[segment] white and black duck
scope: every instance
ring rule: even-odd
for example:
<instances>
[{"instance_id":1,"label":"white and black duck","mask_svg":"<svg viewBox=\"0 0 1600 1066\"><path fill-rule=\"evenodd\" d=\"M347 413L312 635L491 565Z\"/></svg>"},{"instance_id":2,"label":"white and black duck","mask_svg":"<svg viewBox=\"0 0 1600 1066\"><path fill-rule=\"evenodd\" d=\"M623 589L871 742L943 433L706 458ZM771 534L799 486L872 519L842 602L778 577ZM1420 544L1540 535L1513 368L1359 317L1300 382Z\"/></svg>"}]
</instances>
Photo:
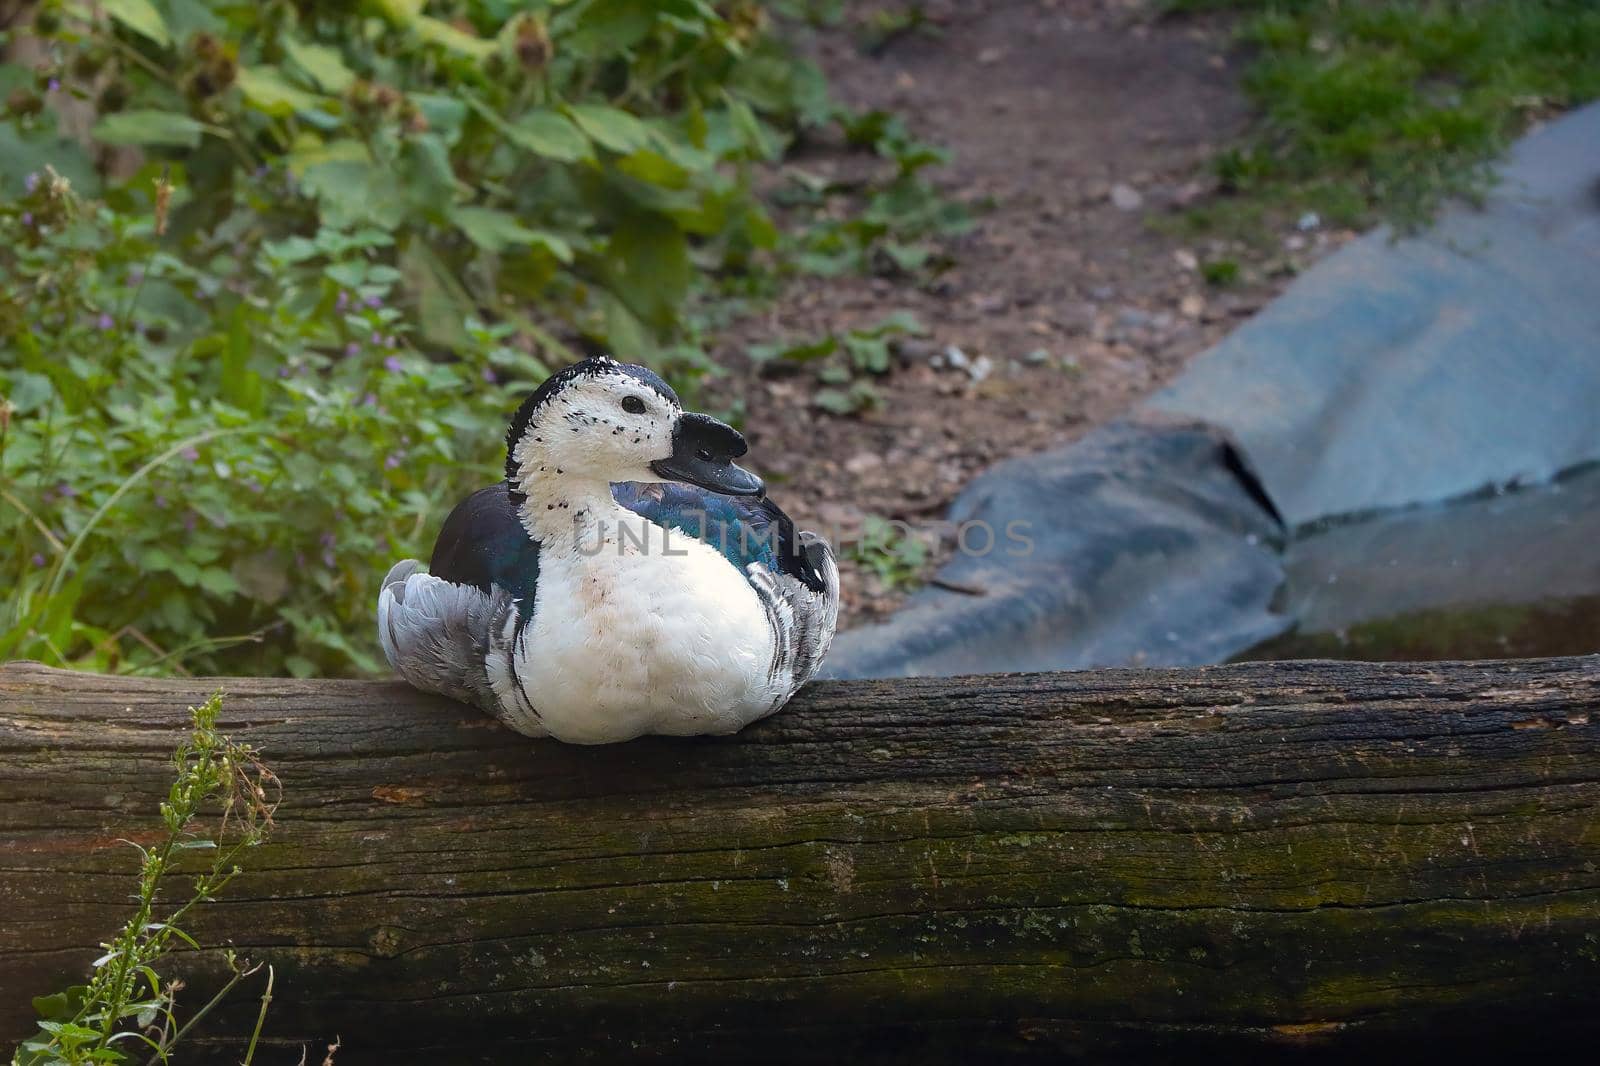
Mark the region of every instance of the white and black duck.
<instances>
[{"instance_id":1,"label":"white and black duck","mask_svg":"<svg viewBox=\"0 0 1600 1066\"><path fill-rule=\"evenodd\" d=\"M817 670L835 632L839 574L827 542L801 531L764 494L762 480L732 462L748 450L738 431L704 414L684 412L675 391L647 368L594 357L556 372L523 403L509 424L505 481L467 497L446 519L426 571L416 559L397 563L385 578L377 609L380 640L390 664L413 686L479 706L522 734L579 743L612 743L645 734L726 734L779 709Z\"/></svg>"}]
</instances>

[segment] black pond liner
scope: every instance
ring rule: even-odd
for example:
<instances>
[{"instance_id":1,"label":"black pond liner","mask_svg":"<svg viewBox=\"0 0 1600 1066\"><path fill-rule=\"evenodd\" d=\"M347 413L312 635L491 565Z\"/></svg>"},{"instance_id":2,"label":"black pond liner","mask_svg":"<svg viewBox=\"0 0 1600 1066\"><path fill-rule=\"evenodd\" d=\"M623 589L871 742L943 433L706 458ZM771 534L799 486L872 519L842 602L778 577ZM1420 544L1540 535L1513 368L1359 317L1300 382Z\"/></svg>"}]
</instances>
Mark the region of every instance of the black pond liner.
<instances>
[{"instance_id":1,"label":"black pond liner","mask_svg":"<svg viewBox=\"0 0 1600 1066\"><path fill-rule=\"evenodd\" d=\"M976 530L966 542L990 551L960 553L887 621L841 633L823 670L826 677L873 677L1145 665L1202 665L1237 657L1312 653L1426 658L1589 650L1600 605L1600 473L1580 473L1600 460L1600 104L1533 131L1517 144L1483 210L1453 209L1420 237L1396 240L1385 230L1369 234L1321 263L1125 421L1106 426L1065 448L1004 462L974 480L953 504L948 518Z\"/></svg>"}]
</instances>

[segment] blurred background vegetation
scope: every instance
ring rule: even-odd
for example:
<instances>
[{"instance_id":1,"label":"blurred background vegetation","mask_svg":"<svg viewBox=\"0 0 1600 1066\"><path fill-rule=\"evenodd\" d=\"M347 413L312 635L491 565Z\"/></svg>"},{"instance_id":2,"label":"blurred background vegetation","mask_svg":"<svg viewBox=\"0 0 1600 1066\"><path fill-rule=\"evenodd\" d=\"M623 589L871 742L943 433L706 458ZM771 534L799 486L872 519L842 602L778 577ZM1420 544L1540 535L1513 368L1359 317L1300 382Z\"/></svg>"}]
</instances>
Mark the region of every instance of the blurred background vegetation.
<instances>
[{"instance_id":1,"label":"blurred background vegetation","mask_svg":"<svg viewBox=\"0 0 1600 1066\"><path fill-rule=\"evenodd\" d=\"M1315 210L1329 223L1358 227L1389 219L1407 231L1424 223L1448 196L1476 199L1489 187L1493 160L1528 124L1600 96L1600 4L1586 0L1169 0L1170 12L1234 11L1243 16L1237 34L1252 56L1243 85L1260 112L1255 129L1246 142L1222 152L1214 164L1226 195L1193 211L1188 220L1195 228L1212 232L1261 233L1266 217Z\"/></svg>"},{"instance_id":2,"label":"blurred background vegetation","mask_svg":"<svg viewBox=\"0 0 1600 1066\"><path fill-rule=\"evenodd\" d=\"M704 354L707 331L794 272L853 270L877 255L917 256L916 233L951 216L918 175L941 157L884 114L851 115L830 103L820 73L778 41L772 20L825 17L827 5L610 0L534 3L398 0L345 4L105 0L12 12L11 61L0 68L0 182L0 390L9 405L0 433L5 601L0 653L89 668L334 674L378 669L370 619L375 583L388 559L425 553L445 503L482 482L498 464L507 412L553 366L602 348L653 364L687 392L714 368ZM823 188L791 189L798 224L782 233L754 188L754 173L806 130L828 125L897 163L891 176L841 211Z\"/></svg>"},{"instance_id":3,"label":"blurred background vegetation","mask_svg":"<svg viewBox=\"0 0 1600 1066\"><path fill-rule=\"evenodd\" d=\"M446 506L497 469L507 412L553 366L600 348L656 366L689 397L717 368L705 354L719 328L797 276L923 266L931 236L961 228L965 218L925 178L943 156L886 112L856 113L831 101L821 73L789 46L795 28L842 17L839 0L367 0L339 3L178 0L0 3L0 380L0 655L93 669L313 675L371 672L381 666L370 630L375 585L391 559L425 553ZM1188 212L1183 225L1241 233L1272 215L1316 210L1347 225L1423 219L1446 196L1481 192L1494 154L1529 121L1600 94L1600 9L1584 0L1340 3L1333 0L1176 0L1168 9L1238 9L1258 120L1248 138L1217 158L1222 193ZM886 336L919 328L893 316L874 330L750 353L753 359L838 357L830 399L853 411L887 361ZM823 131L889 161L882 178L850 191L772 167L796 141ZM890 12L894 33L920 25L914 3Z\"/></svg>"}]
</instances>

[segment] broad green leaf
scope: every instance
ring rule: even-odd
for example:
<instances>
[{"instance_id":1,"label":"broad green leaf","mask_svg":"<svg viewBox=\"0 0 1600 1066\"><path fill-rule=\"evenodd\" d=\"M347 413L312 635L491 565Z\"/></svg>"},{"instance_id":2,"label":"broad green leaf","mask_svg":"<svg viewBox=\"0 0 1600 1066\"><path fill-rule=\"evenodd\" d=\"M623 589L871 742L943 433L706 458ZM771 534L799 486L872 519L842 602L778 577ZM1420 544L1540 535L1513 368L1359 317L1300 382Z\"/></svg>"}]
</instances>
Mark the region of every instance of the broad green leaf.
<instances>
[{"instance_id":1,"label":"broad green leaf","mask_svg":"<svg viewBox=\"0 0 1600 1066\"><path fill-rule=\"evenodd\" d=\"M411 240L401 253L399 265L406 279L407 289L416 294L422 339L449 349L462 349L472 344L463 324L466 317L474 311L469 301L463 299L459 287L440 258L420 240Z\"/></svg>"},{"instance_id":2,"label":"broad green leaf","mask_svg":"<svg viewBox=\"0 0 1600 1066\"><path fill-rule=\"evenodd\" d=\"M40 1028L57 1036L68 1038L78 1041L97 1040L100 1036L99 1032L71 1022L61 1022L42 1020L38 1023Z\"/></svg>"},{"instance_id":3,"label":"broad green leaf","mask_svg":"<svg viewBox=\"0 0 1600 1066\"><path fill-rule=\"evenodd\" d=\"M411 24L420 38L429 43L438 45L456 53L479 59L486 58L496 50L495 42L482 39L465 32L442 20L426 16L417 16Z\"/></svg>"},{"instance_id":4,"label":"broad green leaf","mask_svg":"<svg viewBox=\"0 0 1600 1066\"><path fill-rule=\"evenodd\" d=\"M582 104L569 106L566 111L581 130L597 143L620 154L626 154L646 146L650 140L650 131L640 120L628 112L605 105Z\"/></svg>"},{"instance_id":5,"label":"broad green leaf","mask_svg":"<svg viewBox=\"0 0 1600 1066\"><path fill-rule=\"evenodd\" d=\"M232 314L222 358L221 393L224 400L236 407L253 415L260 415L265 408L264 383L260 375L249 366L254 350L254 343L247 306L241 303Z\"/></svg>"},{"instance_id":6,"label":"broad green leaf","mask_svg":"<svg viewBox=\"0 0 1600 1066\"><path fill-rule=\"evenodd\" d=\"M781 147L774 136L770 135L768 129L759 119L752 108L743 100L725 93L730 121L736 136L752 158L771 160L777 158L781 151Z\"/></svg>"},{"instance_id":7,"label":"broad green leaf","mask_svg":"<svg viewBox=\"0 0 1600 1066\"><path fill-rule=\"evenodd\" d=\"M690 173L675 162L658 152L646 148L627 155L617 161L616 166L622 172L648 184L677 189L685 188L690 183Z\"/></svg>"},{"instance_id":8,"label":"broad green leaf","mask_svg":"<svg viewBox=\"0 0 1600 1066\"><path fill-rule=\"evenodd\" d=\"M879 374L886 373L889 368L890 359L887 340L881 337L866 336L852 333L845 338L845 345L853 362L857 367L870 373Z\"/></svg>"},{"instance_id":9,"label":"broad green leaf","mask_svg":"<svg viewBox=\"0 0 1600 1066\"><path fill-rule=\"evenodd\" d=\"M93 127L92 134L95 139L105 144L193 148L199 145L204 128L200 122L186 115L161 110L144 109L119 112L105 116Z\"/></svg>"},{"instance_id":10,"label":"broad green leaf","mask_svg":"<svg viewBox=\"0 0 1600 1066\"><path fill-rule=\"evenodd\" d=\"M874 326L852 330L852 334L867 337L882 337L908 334L915 336L922 336L928 333L928 329L914 313L908 310L901 309L888 314Z\"/></svg>"},{"instance_id":11,"label":"broad green leaf","mask_svg":"<svg viewBox=\"0 0 1600 1066\"><path fill-rule=\"evenodd\" d=\"M262 250L270 256L285 263L299 263L322 254L318 243L308 238L299 236L291 236L279 241L267 241L262 244Z\"/></svg>"},{"instance_id":12,"label":"broad green leaf","mask_svg":"<svg viewBox=\"0 0 1600 1066\"><path fill-rule=\"evenodd\" d=\"M604 300L606 340L612 352L628 360L644 359L657 349L655 341L650 332L628 306L617 295L608 293Z\"/></svg>"},{"instance_id":13,"label":"broad green leaf","mask_svg":"<svg viewBox=\"0 0 1600 1066\"><path fill-rule=\"evenodd\" d=\"M462 100L449 95L428 93L412 93L409 98L427 121L430 128L448 143L454 144L458 139L469 108Z\"/></svg>"},{"instance_id":14,"label":"broad green leaf","mask_svg":"<svg viewBox=\"0 0 1600 1066\"><path fill-rule=\"evenodd\" d=\"M276 68L268 67L240 68L238 75L238 84L246 99L259 110L275 117L283 117L292 114L308 114L320 111L323 98L296 87L283 78Z\"/></svg>"},{"instance_id":15,"label":"broad green leaf","mask_svg":"<svg viewBox=\"0 0 1600 1066\"><path fill-rule=\"evenodd\" d=\"M485 207L460 206L452 209L449 217L476 246L491 252L497 252L509 245L525 244L533 236L533 232L520 224L516 217L507 212Z\"/></svg>"},{"instance_id":16,"label":"broad green leaf","mask_svg":"<svg viewBox=\"0 0 1600 1066\"><path fill-rule=\"evenodd\" d=\"M835 388L821 388L814 393L812 402L816 407L838 415L847 415L853 413L857 410L858 404L852 395L843 390Z\"/></svg>"},{"instance_id":17,"label":"broad green leaf","mask_svg":"<svg viewBox=\"0 0 1600 1066\"><path fill-rule=\"evenodd\" d=\"M321 202L324 223L339 227L352 227L366 223L388 230L394 229L406 216L407 202L395 194L393 173L376 167L366 158L336 158L315 163L304 168L300 176L302 188Z\"/></svg>"},{"instance_id":18,"label":"broad green leaf","mask_svg":"<svg viewBox=\"0 0 1600 1066\"><path fill-rule=\"evenodd\" d=\"M377 0L377 6L391 21L399 25L409 26L418 18L426 0Z\"/></svg>"},{"instance_id":19,"label":"broad green leaf","mask_svg":"<svg viewBox=\"0 0 1600 1066\"><path fill-rule=\"evenodd\" d=\"M401 187L412 207L430 217L441 216L456 198L460 184L453 171L448 148L439 136L429 133L408 138L402 143L398 171L402 178Z\"/></svg>"},{"instance_id":20,"label":"broad green leaf","mask_svg":"<svg viewBox=\"0 0 1600 1066\"><path fill-rule=\"evenodd\" d=\"M111 18L158 44L165 46L171 43L171 35L159 10L148 0L101 0L101 6Z\"/></svg>"},{"instance_id":21,"label":"broad green leaf","mask_svg":"<svg viewBox=\"0 0 1600 1066\"><path fill-rule=\"evenodd\" d=\"M288 57L309 76L323 90L332 93L343 93L353 82L356 76L345 64L339 51L329 46L298 41L294 37L285 35L281 40Z\"/></svg>"},{"instance_id":22,"label":"broad green leaf","mask_svg":"<svg viewBox=\"0 0 1600 1066\"><path fill-rule=\"evenodd\" d=\"M475 245L487 251L498 252L510 247L537 245L546 249L550 254L563 263L571 262L573 253L567 242L557 236L525 227L510 213L490 208L478 207L455 207L450 214L451 219Z\"/></svg>"},{"instance_id":23,"label":"broad green leaf","mask_svg":"<svg viewBox=\"0 0 1600 1066\"><path fill-rule=\"evenodd\" d=\"M313 135L303 135L296 140L287 158L288 170L298 179L303 179L308 169L321 164L335 162L370 164L370 156L367 148L361 141L351 138L344 138L325 143Z\"/></svg>"},{"instance_id":24,"label":"broad green leaf","mask_svg":"<svg viewBox=\"0 0 1600 1066\"><path fill-rule=\"evenodd\" d=\"M837 349L838 343L835 337L830 334L813 340L796 342L777 342L751 345L747 350L748 358L758 363L771 361L776 358L797 362L807 362L822 358L833 353Z\"/></svg>"},{"instance_id":25,"label":"broad green leaf","mask_svg":"<svg viewBox=\"0 0 1600 1066\"><path fill-rule=\"evenodd\" d=\"M562 49L581 56L595 58L616 55L634 47L650 34L657 17L658 0L594 0L583 9L576 28L562 40Z\"/></svg>"},{"instance_id":26,"label":"broad green leaf","mask_svg":"<svg viewBox=\"0 0 1600 1066\"><path fill-rule=\"evenodd\" d=\"M623 220L612 234L607 251L607 270L613 291L646 324L664 330L671 322L674 310L687 291L690 279L690 268L687 242L683 233L670 219L654 213L641 213Z\"/></svg>"},{"instance_id":27,"label":"broad green leaf","mask_svg":"<svg viewBox=\"0 0 1600 1066\"><path fill-rule=\"evenodd\" d=\"M573 162L592 157L592 150L589 140L574 122L558 112L547 110L529 112L512 124L502 124L502 130L514 143L545 158L559 162Z\"/></svg>"},{"instance_id":28,"label":"broad green leaf","mask_svg":"<svg viewBox=\"0 0 1600 1066\"><path fill-rule=\"evenodd\" d=\"M657 121L651 125L653 148L684 170L699 172L712 169L716 163L715 157L692 143L667 124Z\"/></svg>"},{"instance_id":29,"label":"broad green leaf","mask_svg":"<svg viewBox=\"0 0 1600 1066\"><path fill-rule=\"evenodd\" d=\"M41 172L47 164L70 180L74 189L83 195L92 196L98 192L101 183L85 145L61 136L46 123L32 129L19 128L19 124L0 120L0 195L10 196L30 173Z\"/></svg>"}]
</instances>

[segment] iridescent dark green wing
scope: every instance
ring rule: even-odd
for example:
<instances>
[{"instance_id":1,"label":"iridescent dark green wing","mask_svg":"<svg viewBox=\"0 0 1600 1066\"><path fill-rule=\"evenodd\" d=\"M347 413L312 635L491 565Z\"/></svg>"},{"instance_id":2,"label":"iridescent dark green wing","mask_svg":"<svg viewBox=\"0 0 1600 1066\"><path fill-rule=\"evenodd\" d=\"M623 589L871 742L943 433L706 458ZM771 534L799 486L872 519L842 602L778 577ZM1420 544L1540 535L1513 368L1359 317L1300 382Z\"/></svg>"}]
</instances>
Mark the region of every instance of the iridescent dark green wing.
<instances>
[{"instance_id":1,"label":"iridescent dark green wing","mask_svg":"<svg viewBox=\"0 0 1600 1066\"><path fill-rule=\"evenodd\" d=\"M753 563L762 564L774 573L795 577L814 591L821 592L826 587L820 563L798 539L791 519L775 504L767 498L732 497L676 482L654 483L620 483L611 487L617 503L665 528L687 534L715 548L743 573Z\"/></svg>"}]
</instances>

